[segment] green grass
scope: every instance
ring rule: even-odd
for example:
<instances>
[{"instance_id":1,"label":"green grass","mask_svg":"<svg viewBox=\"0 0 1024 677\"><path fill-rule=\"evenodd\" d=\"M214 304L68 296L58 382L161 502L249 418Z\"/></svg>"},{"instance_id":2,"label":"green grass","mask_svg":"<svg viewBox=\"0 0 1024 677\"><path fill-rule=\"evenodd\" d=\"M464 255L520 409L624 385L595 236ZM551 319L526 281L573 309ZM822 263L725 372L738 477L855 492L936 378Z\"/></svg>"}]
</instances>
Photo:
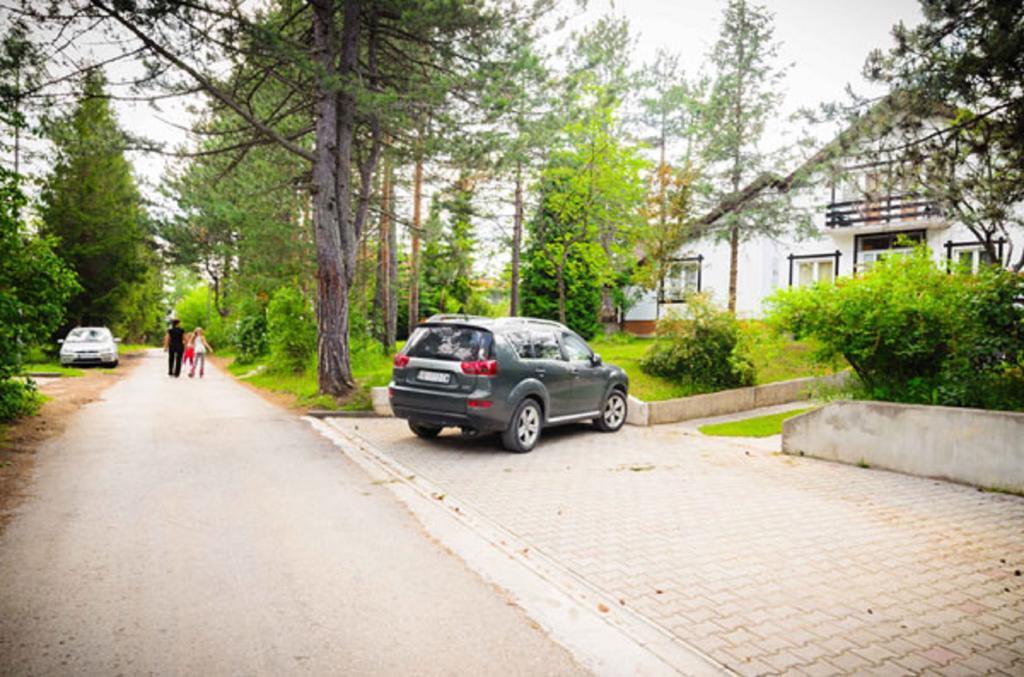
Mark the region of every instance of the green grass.
<instances>
[{"instance_id":1,"label":"green grass","mask_svg":"<svg viewBox=\"0 0 1024 677\"><path fill-rule=\"evenodd\" d=\"M654 339L630 337L625 339L619 334L614 338L593 340L589 342L592 349L602 357L603 361L620 367L626 371L630 382L630 393L637 398L647 401L656 401L677 398L697 394L699 390L691 386L672 382L667 379L646 374L640 370L640 361L647 350L654 343Z\"/></svg>"},{"instance_id":2,"label":"green grass","mask_svg":"<svg viewBox=\"0 0 1024 677\"><path fill-rule=\"evenodd\" d=\"M232 361L227 368L229 372L254 386L268 390L293 395L300 407L332 410L336 409L362 411L371 409L370 388L387 385L391 378L392 368L392 356L386 354L375 345L358 348L351 356L352 369L359 388L348 400L339 406L332 396L318 394L316 364L314 360L301 374L276 371L264 362L242 364ZM245 375L258 369L261 371L250 376ZM399 341L398 349L404 344Z\"/></svg>"},{"instance_id":3,"label":"green grass","mask_svg":"<svg viewBox=\"0 0 1024 677\"><path fill-rule=\"evenodd\" d=\"M60 362L33 362L22 365L22 373L56 373L63 377L79 377L83 375L82 369L64 366L59 363Z\"/></svg>"},{"instance_id":4,"label":"green grass","mask_svg":"<svg viewBox=\"0 0 1024 677\"><path fill-rule=\"evenodd\" d=\"M794 416L810 411L813 407L785 411L778 414L756 417L716 424L703 425L698 428L702 434L714 436L739 437L764 437L781 434L783 421Z\"/></svg>"},{"instance_id":5,"label":"green grass","mask_svg":"<svg viewBox=\"0 0 1024 677\"><path fill-rule=\"evenodd\" d=\"M784 336L776 334L761 322L745 320L742 324L741 346L745 353L749 356L755 367L757 385L813 376L823 376L841 371L848 366L842 360L829 364L819 364L813 357L819 346L815 340L807 339L796 341Z\"/></svg>"},{"instance_id":6,"label":"green grass","mask_svg":"<svg viewBox=\"0 0 1024 677\"><path fill-rule=\"evenodd\" d=\"M759 385L805 377L826 375L844 369L846 364L818 365L813 358L817 345L810 340L794 341L783 336L776 335L760 322L747 321L742 324L742 348L750 356L755 368L755 383ZM623 368L629 376L631 394L644 401L657 401L689 396L707 391L689 385L677 383L667 379L642 373L639 362L656 339L634 337L623 334L618 334L607 338L596 339L590 342L591 347L607 362Z\"/></svg>"}]
</instances>

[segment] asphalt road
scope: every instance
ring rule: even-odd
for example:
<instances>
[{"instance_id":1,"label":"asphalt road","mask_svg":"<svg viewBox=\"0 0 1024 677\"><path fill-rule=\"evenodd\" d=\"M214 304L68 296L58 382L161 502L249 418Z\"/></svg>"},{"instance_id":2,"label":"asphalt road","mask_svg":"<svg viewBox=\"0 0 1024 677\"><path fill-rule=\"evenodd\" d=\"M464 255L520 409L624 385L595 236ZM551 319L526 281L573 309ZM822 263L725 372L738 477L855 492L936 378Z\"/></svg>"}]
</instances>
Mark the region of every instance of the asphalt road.
<instances>
[{"instance_id":1,"label":"asphalt road","mask_svg":"<svg viewBox=\"0 0 1024 677\"><path fill-rule=\"evenodd\" d=\"M66 431L41 449L28 498L0 538L0 672L7 674L401 674L405 675L578 674L582 669L500 594L431 540L391 496L294 415L275 408L213 368L204 379L168 379L162 354L154 352L127 378L109 389L101 400L83 407Z\"/></svg>"}]
</instances>

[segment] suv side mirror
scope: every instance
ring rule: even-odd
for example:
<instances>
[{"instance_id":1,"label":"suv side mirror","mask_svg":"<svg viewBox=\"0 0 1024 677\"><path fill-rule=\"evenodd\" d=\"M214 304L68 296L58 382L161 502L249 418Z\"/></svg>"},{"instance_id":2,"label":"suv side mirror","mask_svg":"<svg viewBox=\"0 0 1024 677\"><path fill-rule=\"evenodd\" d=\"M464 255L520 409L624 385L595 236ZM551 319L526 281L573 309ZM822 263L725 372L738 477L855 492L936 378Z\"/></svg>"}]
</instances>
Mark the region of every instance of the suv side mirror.
<instances>
[{"instance_id":1,"label":"suv side mirror","mask_svg":"<svg viewBox=\"0 0 1024 677\"><path fill-rule=\"evenodd\" d=\"M57 344L62 344L64 343L64 339L58 339L57 342Z\"/></svg>"},{"instance_id":2,"label":"suv side mirror","mask_svg":"<svg viewBox=\"0 0 1024 677\"><path fill-rule=\"evenodd\" d=\"M591 362L593 366L600 366L604 363L600 355L596 353L594 353L591 358Z\"/></svg>"},{"instance_id":3,"label":"suv side mirror","mask_svg":"<svg viewBox=\"0 0 1024 677\"><path fill-rule=\"evenodd\" d=\"M117 343L121 343L122 341L122 339L120 338L114 338L114 342Z\"/></svg>"}]
</instances>

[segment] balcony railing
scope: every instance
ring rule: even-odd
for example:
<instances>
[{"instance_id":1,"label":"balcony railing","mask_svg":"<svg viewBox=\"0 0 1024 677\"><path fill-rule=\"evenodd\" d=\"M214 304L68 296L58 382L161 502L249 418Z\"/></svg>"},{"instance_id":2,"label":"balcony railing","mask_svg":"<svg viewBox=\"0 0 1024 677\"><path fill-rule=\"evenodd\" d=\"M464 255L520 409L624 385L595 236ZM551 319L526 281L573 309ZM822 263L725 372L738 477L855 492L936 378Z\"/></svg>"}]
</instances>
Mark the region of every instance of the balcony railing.
<instances>
[{"instance_id":1,"label":"balcony railing","mask_svg":"<svg viewBox=\"0 0 1024 677\"><path fill-rule=\"evenodd\" d=\"M904 195L892 195L878 198L837 202L830 203L826 209L826 227L845 227L894 223L939 217L941 213L936 202L913 194Z\"/></svg>"}]
</instances>

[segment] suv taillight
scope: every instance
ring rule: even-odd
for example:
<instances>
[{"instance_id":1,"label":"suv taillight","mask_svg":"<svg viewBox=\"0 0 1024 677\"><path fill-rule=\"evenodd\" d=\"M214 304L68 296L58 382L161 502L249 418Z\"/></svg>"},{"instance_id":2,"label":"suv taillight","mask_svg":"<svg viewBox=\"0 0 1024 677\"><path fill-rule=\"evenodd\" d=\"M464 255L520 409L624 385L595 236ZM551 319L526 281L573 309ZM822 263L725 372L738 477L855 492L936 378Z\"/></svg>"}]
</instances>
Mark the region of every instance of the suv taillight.
<instances>
[{"instance_id":1,"label":"suv taillight","mask_svg":"<svg viewBox=\"0 0 1024 677\"><path fill-rule=\"evenodd\" d=\"M477 360L475 361L465 361L461 362L461 368L463 373L469 375L492 376L496 376L498 372L498 362L495 360Z\"/></svg>"},{"instance_id":2,"label":"suv taillight","mask_svg":"<svg viewBox=\"0 0 1024 677\"><path fill-rule=\"evenodd\" d=\"M398 368L402 368L406 367L410 360L409 356L402 354L396 354L393 361L393 365Z\"/></svg>"}]
</instances>

